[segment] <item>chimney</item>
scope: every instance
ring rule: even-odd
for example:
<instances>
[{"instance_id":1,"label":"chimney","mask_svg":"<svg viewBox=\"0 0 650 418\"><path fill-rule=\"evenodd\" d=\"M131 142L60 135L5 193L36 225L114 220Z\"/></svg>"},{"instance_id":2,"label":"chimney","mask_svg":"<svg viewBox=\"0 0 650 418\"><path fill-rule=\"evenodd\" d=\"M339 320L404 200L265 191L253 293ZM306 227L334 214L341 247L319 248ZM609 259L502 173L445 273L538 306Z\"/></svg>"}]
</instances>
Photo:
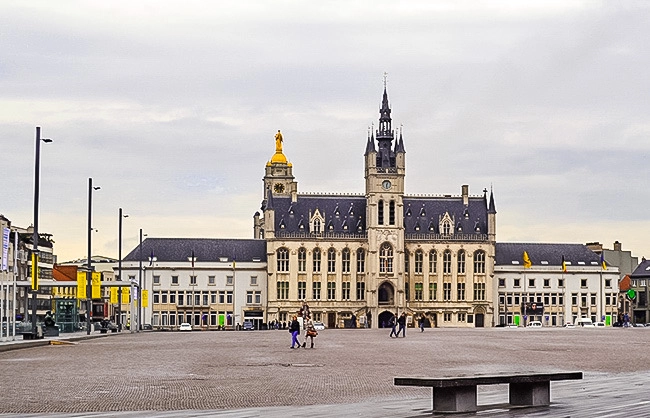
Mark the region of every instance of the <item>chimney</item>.
<instances>
[{"instance_id":1,"label":"chimney","mask_svg":"<svg viewBox=\"0 0 650 418\"><path fill-rule=\"evenodd\" d=\"M613 245L614 247L614 251L622 251L622 245L619 241L615 241Z\"/></svg>"},{"instance_id":2,"label":"chimney","mask_svg":"<svg viewBox=\"0 0 650 418\"><path fill-rule=\"evenodd\" d=\"M463 203L466 207L468 204L468 198L469 186L467 185L462 185L462 193Z\"/></svg>"}]
</instances>

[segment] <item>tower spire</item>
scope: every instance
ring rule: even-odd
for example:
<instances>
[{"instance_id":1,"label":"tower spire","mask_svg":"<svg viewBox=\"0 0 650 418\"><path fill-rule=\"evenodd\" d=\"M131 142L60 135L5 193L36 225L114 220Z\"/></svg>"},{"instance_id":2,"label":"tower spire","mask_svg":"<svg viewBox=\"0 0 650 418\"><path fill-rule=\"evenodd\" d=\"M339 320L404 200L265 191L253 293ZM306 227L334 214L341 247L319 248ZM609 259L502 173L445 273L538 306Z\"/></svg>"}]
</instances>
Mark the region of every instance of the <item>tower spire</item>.
<instances>
[{"instance_id":1,"label":"tower spire","mask_svg":"<svg viewBox=\"0 0 650 418\"><path fill-rule=\"evenodd\" d=\"M381 107L380 110L379 127L376 132L376 137L378 144L377 167L388 168L395 167L395 154L393 150L392 142L394 138L394 133L392 129L391 109L389 104L386 86L387 82L387 74L384 72L384 88Z\"/></svg>"}]
</instances>

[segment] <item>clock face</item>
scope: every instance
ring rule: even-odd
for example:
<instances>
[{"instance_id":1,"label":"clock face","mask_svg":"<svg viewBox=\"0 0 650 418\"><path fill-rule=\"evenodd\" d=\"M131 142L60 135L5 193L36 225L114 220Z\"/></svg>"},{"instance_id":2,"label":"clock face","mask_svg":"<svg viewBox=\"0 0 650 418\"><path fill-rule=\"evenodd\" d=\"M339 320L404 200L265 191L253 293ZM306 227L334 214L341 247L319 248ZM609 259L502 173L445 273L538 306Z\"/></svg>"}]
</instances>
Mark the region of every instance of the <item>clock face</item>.
<instances>
[{"instance_id":1,"label":"clock face","mask_svg":"<svg viewBox=\"0 0 650 418\"><path fill-rule=\"evenodd\" d=\"M391 188L391 182L388 180L384 180L382 183L382 185L383 189L387 190Z\"/></svg>"},{"instance_id":2,"label":"clock face","mask_svg":"<svg viewBox=\"0 0 650 418\"><path fill-rule=\"evenodd\" d=\"M284 185L279 183L274 185L274 191L277 193L283 193L284 191Z\"/></svg>"}]
</instances>

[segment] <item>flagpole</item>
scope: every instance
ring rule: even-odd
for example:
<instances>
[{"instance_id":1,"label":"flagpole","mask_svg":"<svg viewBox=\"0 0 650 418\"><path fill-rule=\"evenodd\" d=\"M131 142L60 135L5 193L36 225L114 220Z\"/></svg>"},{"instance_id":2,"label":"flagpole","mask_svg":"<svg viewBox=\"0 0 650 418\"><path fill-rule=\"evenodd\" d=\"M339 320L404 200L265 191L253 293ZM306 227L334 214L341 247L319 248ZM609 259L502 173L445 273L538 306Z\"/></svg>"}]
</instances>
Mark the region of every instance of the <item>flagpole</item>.
<instances>
[{"instance_id":1,"label":"flagpole","mask_svg":"<svg viewBox=\"0 0 650 418\"><path fill-rule=\"evenodd\" d=\"M192 252L191 258L192 274L192 278L190 282L190 283L192 290L192 315L190 324L194 324L195 322L195 297L194 293L196 284L191 282L196 280L195 275L195 253L193 249Z\"/></svg>"},{"instance_id":2,"label":"flagpole","mask_svg":"<svg viewBox=\"0 0 650 418\"><path fill-rule=\"evenodd\" d=\"M14 229L14 269L13 274L14 272L13 283L13 300L12 307L13 311L12 318L13 329L12 336L12 341L15 341L16 327L16 298L17 292L16 292L18 272L18 231Z\"/></svg>"}]
</instances>

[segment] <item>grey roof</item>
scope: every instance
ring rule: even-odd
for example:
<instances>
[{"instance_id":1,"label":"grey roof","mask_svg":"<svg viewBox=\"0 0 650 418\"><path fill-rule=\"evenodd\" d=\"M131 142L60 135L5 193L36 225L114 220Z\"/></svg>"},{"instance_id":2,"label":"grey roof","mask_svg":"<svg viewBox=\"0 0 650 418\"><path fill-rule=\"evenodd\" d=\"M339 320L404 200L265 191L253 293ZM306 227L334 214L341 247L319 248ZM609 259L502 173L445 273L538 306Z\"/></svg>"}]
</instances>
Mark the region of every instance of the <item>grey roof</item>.
<instances>
[{"instance_id":1,"label":"grey roof","mask_svg":"<svg viewBox=\"0 0 650 418\"><path fill-rule=\"evenodd\" d=\"M447 213L455 220L454 233L472 233L487 234L487 209L485 197L470 197L466 207L463 203L462 196L451 197L432 196L428 197L404 197L404 225L406 233L422 232L439 233L439 218Z\"/></svg>"},{"instance_id":2,"label":"grey roof","mask_svg":"<svg viewBox=\"0 0 650 418\"><path fill-rule=\"evenodd\" d=\"M635 269L630 276L632 278L646 278L650 277L650 260L642 260L642 261Z\"/></svg>"},{"instance_id":3,"label":"grey roof","mask_svg":"<svg viewBox=\"0 0 650 418\"><path fill-rule=\"evenodd\" d=\"M290 197L274 197L275 221L275 230L290 232L309 232L310 212L312 217L316 210L325 218L325 225L323 225L323 232L330 232L346 234L355 234L364 233L366 228L365 218L366 214L366 200L365 196L341 195L298 195L295 203Z\"/></svg>"},{"instance_id":4,"label":"grey roof","mask_svg":"<svg viewBox=\"0 0 650 418\"><path fill-rule=\"evenodd\" d=\"M600 265L600 259L598 255L582 244L546 243L496 243L496 257L495 261L496 265L512 265L512 261L518 261L520 265L523 265L523 253L526 251L533 265L543 265L541 261L546 261L550 265L561 266L563 255L566 262L570 262L572 266L579 265L579 262L584 262L586 266L593 266Z\"/></svg>"},{"instance_id":5,"label":"grey roof","mask_svg":"<svg viewBox=\"0 0 650 418\"><path fill-rule=\"evenodd\" d=\"M246 262L255 260L266 261L266 241L259 239L219 239L197 238L146 238L142 244L142 260L147 263L152 253L156 257L158 262L188 262L194 251L195 262L218 261L225 256L230 261ZM139 249L137 245L124 259L124 261L139 261Z\"/></svg>"}]
</instances>

